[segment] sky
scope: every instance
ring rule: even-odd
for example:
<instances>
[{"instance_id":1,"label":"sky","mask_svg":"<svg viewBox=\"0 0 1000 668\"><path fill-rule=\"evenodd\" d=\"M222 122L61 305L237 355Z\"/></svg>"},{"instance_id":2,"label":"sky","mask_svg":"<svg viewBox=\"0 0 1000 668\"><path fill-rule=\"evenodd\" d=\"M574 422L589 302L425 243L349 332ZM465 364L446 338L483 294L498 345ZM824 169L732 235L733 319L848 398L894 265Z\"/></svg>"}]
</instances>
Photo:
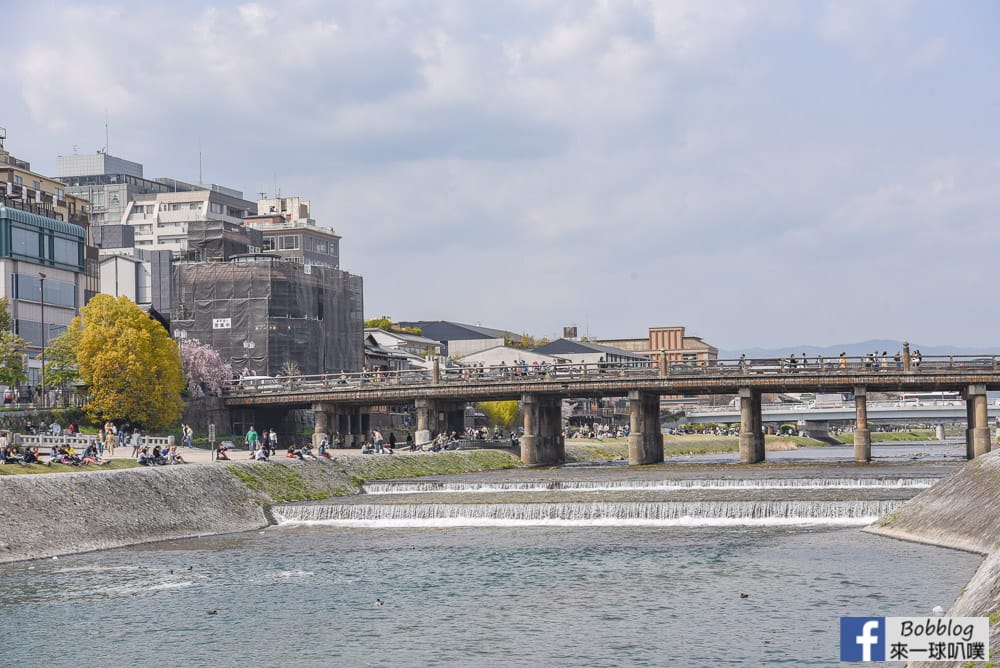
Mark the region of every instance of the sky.
<instances>
[{"instance_id":1,"label":"sky","mask_svg":"<svg viewBox=\"0 0 1000 668\"><path fill-rule=\"evenodd\" d=\"M200 157L205 181L237 188L253 201L259 192L310 199L314 218L341 234L342 268L364 277L366 318L387 315L396 320L452 320L554 338L569 324L591 338L644 337L649 326L678 325L722 348L822 345L881 338L956 345L1000 347L1000 311L992 284L1000 248L1000 5L993 0L933 1L551 0L494 2L377 0L257 2L42 2L4 16L6 67L0 100L0 126L7 128L6 148L41 172L55 174L55 156L103 148L107 118L110 154L143 163L147 174L197 182Z\"/></svg>"}]
</instances>

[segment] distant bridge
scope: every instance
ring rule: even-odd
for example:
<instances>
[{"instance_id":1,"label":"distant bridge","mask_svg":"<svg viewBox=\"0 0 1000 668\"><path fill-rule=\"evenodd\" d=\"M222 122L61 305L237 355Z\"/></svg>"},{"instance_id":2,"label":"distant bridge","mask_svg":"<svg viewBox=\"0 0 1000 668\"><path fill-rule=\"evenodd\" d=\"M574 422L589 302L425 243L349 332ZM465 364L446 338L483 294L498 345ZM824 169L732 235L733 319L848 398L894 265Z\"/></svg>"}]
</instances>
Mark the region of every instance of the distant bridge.
<instances>
[{"instance_id":1,"label":"distant bridge","mask_svg":"<svg viewBox=\"0 0 1000 668\"><path fill-rule=\"evenodd\" d=\"M810 363L748 359L669 365L664 355L658 363L631 365L592 364L543 366L521 374L513 367L477 367L407 371L321 375L235 381L226 391L226 405L233 408L311 408L316 413L314 439L326 438L331 431L357 436L367 432L365 408L392 405L415 405L417 413L417 443L427 442L433 433L454 427L469 401L518 400L522 405L525 432L521 440L522 459L526 465L549 465L565 460L561 422L561 401L574 398L629 397L630 413L629 462L635 464L657 463L663 460L663 444L659 418L660 396L734 394L740 396L740 461L753 464L764 460L761 395L765 393L854 393L855 461L871 460L867 392L962 392L967 424L967 454L970 458L990 450L987 390L1000 390L1000 367L997 356L926 356L912 359L905 349L900 361L881 364L872 358L815 359Z\"/></svg>"},{"instance_id":2,"label":"distant bridge","mask_svg":"<svg viewBox=\"0 0 1000 668\"><path fill-rule=\"evenodd\" d=\"M929 423L964 422L968 419L966 401L959 399L922 402L908 401L869 401L867 407L869 420L882 422L903 423L925 422ZM762 404L762 417L765 422L793 422L801 420L834 422L843 421L855 421L856 407L854 403L843 402L837 405L818 405L806 403L784 403ZM740 421L740 408L732 406L719 407L698 407L685 410L686 417L693 422L699 421L733 423ZM986 407L991 418L1000 417L1000 404L995 403Z\"/></svg>"}]
</instances>

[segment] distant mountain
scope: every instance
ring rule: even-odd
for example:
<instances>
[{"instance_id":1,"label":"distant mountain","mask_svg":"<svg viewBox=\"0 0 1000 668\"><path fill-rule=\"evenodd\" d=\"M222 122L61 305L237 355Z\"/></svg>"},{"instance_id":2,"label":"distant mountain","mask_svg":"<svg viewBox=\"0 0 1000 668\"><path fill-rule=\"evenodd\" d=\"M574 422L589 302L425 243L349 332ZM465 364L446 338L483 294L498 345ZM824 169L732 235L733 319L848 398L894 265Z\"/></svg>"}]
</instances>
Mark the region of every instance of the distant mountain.
<instances>
[{"instance_id":1,"label":"distant mountain","mask_svg":"<svg viewBox=\"0 0 1000 668\"><path fill-rule=\"evenodd\" d=\"M828 346L804 346L772 348L750 348L743 350L720 350L719 355L720 359L735 359L744 353L750 358L763 358L788 356L792 354L800 355L804 353L809 357L837 357L843 352L852 357L861 356L869 353L886 351L890 355L902 350L903 342L896 340L882 340L876 339L857 343L839 344ZM911 342L910 347L911 351L920 350L923 355L980 355L997 353L1000 349L1000 345L991 347L966 347L925 345Z\"/></svg>"}]
</instances>

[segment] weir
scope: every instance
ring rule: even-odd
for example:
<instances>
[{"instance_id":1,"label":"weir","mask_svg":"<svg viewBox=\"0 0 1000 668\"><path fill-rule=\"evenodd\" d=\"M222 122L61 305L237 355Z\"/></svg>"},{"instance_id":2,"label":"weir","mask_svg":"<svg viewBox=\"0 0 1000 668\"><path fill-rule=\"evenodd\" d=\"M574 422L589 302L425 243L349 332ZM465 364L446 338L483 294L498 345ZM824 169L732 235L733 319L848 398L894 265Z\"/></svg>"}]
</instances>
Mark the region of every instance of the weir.
<instances>
[{"instance_id":1,"label":"weir","mask_svg":"<svg viewBox=\"0 0 1000 668\"><path fill-rule=\"evenodd\" d=\"M406 526L464 525L471 526L510 524L549 524L553 523L619 525L642 524L701 526L748 524L867 524L898 507L902 500L853 500L849 501L777 501L683 502L642 503L632 502L559 503L419 504L333 504L284 506L273 511L280 524L296 523L369 524L401 527Z\"/></svg>"},{"instance_id":2,"label":"weir","mask_svg":"<svg viewBox=\"0 0 1000 668\"><path fill-rule=\"evenodd\" d=\"M519 481L486 482L410 481L370 482L364 485L364 492L369 495L381 495L427 493L460 493L545 492L557 490L574 491L707 490L823 489L926 489L941 478L800 478L732 479L622 480L598 481L575 480Z\"/></svg>"}]
</instances>

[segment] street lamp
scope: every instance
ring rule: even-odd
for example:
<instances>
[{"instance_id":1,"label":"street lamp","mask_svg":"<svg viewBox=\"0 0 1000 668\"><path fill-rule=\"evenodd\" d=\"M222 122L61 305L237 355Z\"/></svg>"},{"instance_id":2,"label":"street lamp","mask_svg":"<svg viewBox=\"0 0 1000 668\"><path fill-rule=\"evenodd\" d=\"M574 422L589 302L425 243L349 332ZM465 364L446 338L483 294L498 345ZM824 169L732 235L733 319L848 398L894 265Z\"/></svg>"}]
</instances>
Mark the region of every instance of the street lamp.
<instances>
[{"instance_id":1,"label":"street lamp","mask_svg":"<svg viewBox=\"0 0 1000 668\"><path fill-rule=\"evenodd\" d=\"M43 407L47 407L47 396L45 378L45 352L47 341L45 320L44 316L45 298L44 290L45 280L47 277L45 273L39 272L40 287L41 329L41 371L42 403Z\"/></svg>"}]
</instances>

